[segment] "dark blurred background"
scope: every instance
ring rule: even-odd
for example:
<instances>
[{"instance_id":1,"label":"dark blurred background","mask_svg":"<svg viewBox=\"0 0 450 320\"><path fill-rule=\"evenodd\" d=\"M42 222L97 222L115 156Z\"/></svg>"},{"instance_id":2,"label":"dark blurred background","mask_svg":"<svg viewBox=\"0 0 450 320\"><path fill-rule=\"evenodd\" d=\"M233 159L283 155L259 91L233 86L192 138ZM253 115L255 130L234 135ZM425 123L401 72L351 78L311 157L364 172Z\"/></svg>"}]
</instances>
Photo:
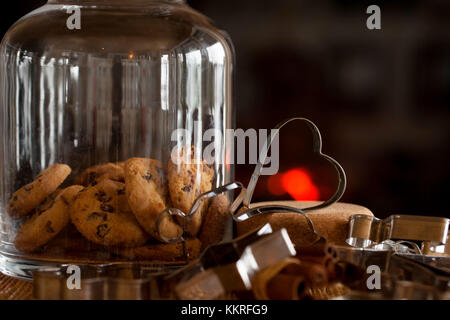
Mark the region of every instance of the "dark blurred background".
<instances>
[{"instance_id":1,"label":"dark blurred background","mask_svg":"<svg viewBox=\"0 0 450 320\"><path fill-rule=\"evenodd\" d=\"M450 0L434 0L359 1L351 0L281 0L273 1L251 0L188 0L189 4L212 19L218 27L228 32L235 44L236 56L234 101L237 112L237 128L270 128L283 119L294 116L302 116L313 120L321 129L324 142L324 152L336 158L346 170L348 177L348 189L342 201L365 205L381 218L394 213L449 216L447 185L450 181ZM293 124L281 132L281 161L280 172L277 176L261 179L253 200L294 199L304 200L325 199L331 195L336 185L333 169L325 162L311 154L311 137L307 129L301 125ZM8 8L2 9L1 35L21 16L45 3L45 0L18 0L8 3ZM374 3L381 7L382 30L371 30L366 29L366 8ZM237 166L236 179L247 183L254 166Z\"/></svg>"}]
</instances>

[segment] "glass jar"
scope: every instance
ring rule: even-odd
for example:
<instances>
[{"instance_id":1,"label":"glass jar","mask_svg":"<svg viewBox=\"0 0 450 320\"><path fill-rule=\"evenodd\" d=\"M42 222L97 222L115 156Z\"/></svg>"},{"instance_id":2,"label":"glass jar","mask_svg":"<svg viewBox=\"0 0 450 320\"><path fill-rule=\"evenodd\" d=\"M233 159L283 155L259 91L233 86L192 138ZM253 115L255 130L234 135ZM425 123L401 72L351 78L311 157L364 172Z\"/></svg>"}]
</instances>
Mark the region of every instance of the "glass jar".
<instances>
[{"instance_id":1,"label":"glass jar","mask_svg":"<svg viewBox=\"0 0 450 320\"><path fill-rule=\"evenodd\" d=\"M3 39L0 49L0 117L1 121L0 170L0 270L10 275L28 277L37 266L66 263L107 263L113 261L144 261L138 255L122 257L119 252L144 245L161 243L153 228L156 211L172 206L185 211L196 196L207 189L224 185L233 179L233 167L225 162L230 152L225 130L234 128L234 115L231 107L233 50L228 36L213 26L209 20L189 7L181 0L49 0L47 4L25 16L12 26ZM181 148L180 141L201 151L215 147L207 166L202 158L194 170L178 162L171 176L169 163L175 147ZM141 176L151 188L127 176L146 170ZM165 223L177 229L182 223L179 218ZM186 236L197 237L200 228L197 224ZM202 171L212 172L210 181L203 183ZM181 185L188 179L194 186ZM214 136L204 134L214 128ZM83 210L92 211L89 215L82 214Z\"/></svg>"}]
</instances>

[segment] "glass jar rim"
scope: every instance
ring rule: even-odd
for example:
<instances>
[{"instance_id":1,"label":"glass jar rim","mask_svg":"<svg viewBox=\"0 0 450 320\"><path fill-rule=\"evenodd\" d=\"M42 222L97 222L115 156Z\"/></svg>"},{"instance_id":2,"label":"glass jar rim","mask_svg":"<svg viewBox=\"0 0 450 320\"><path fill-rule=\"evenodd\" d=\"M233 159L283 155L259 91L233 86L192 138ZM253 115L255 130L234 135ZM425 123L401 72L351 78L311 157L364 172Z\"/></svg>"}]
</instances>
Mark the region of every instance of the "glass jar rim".
<instances>
[{"instance_id":1,"label":"glass jar rim","mask_svg":"<svg viewBox=\"0 0 450 320\"><path fill-rule=\"evenodd\" d=\"M186 0L47 0L47 3L52 4L69 4L73 5L82 4L97 4L116 5L127 6L138 5L142 5L156 3L179 3L181 4L186 3Z\"/></svg>"}]
</instances>

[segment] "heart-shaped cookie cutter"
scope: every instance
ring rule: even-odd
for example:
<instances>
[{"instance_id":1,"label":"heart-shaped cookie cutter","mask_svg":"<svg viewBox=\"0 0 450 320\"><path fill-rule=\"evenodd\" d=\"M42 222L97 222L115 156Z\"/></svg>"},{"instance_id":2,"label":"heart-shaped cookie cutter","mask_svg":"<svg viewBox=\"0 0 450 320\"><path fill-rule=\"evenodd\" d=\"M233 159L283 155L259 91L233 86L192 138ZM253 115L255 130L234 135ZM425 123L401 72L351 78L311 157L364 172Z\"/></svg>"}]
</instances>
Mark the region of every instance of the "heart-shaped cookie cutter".
<instances>
[{"instance_id":1,"label":"heart-shaped cookie cutter","mask_svg":"<svg viewBox=\"0 0 450 320\"><path fill-rule=\"evenodd\" d=\"M283 121L276 126L274 131L270 135L263 150L261 151L258 163L255 168L247 188L247 192L243 202L244 207L249 208L256 185L260 176L265 162L266 162L267 154L272 144L279 134L280 130L291 122L298 121L305 122L313 134L313 152L331 163L337 171L339 179L337 189L331 198L319 205L302 209L302 211L308 211L315 210L327 207L336 202L341 198L345 191L347 181L345 172L341 165L336 160L322 152L322 139L321 134L317 126L309 119L298 117L294 117Z\"/></svg>"},{"instance_id":2,"label":"heart-shaped cookie cutter","mask_svg":"<svg viewBox=\"0 0 450 320\"><path fill-rule=\"evenodd\" d=\"M347 182L345 172L341 165L334 159L322 152L322 138L319 129L311 120L300 117L293 117L279 123L272 131L263 148L260 153L258 161L247 188L243 187L242 183L238 182L234 182L202 194L196 199L190 210L187 214L176 208L168 208L160 213L155 223L156 229L163 241L170 243L184 241L183 235L175 238L166 238L159 230L163 215L176 216L180 216L186 219L191 219L203 201L223 193L240 189L240 193L233 202L228 211L236 222L244 221L254 216L271 213L290 212L299 213L305 217L311 230L318 238L317 242L326 242L325 237L316 230L312 221L305 212L327 207L338 201L345 192ZM306 123L313 135L313 152L326 160L332 164L337 172L338 176L338 185L335 192L331 198L316 206L301 209L289 206L279 205L267 205L250 207L252 197L267 158L267 154L278 135L281 128L294 121L298 121Z\"/></svg>"},{"instance_id":3,"label":"heart-shaped cookie cutter","mask_svg":"<svg viewBox=\"0 0 450 320\"><path fill-rule=\"evenodd\" d=\"M299 213L305 217L309 226L312 231L318 238L315 243L322 242L326 242L325 237L316 230L312 221L309 217L306 212L327 207L338 201L345 192L347 182L345 172L341 165L336 160L322 152L322 138L318 127L309 119L298 117L286 119L285 121L280 122L271 133L260 155L258 163L255 168L242 201L242 209L238 212L234 211L233 217L236 222L244 221L258 215L271 213L290 212ZM338 176L338 186L333 196L319 205L301 209L289 206L279 205L267 205L250 207L251 201L253 194L267 158L267 154L271 146L279 134L280 129L294 121L305 122L312 133L313 137L313 149L314 153L325 159L333 165L337 172ZM233 208L239 207L240 196L233 204Z\"/></svg>"}]
</instances>

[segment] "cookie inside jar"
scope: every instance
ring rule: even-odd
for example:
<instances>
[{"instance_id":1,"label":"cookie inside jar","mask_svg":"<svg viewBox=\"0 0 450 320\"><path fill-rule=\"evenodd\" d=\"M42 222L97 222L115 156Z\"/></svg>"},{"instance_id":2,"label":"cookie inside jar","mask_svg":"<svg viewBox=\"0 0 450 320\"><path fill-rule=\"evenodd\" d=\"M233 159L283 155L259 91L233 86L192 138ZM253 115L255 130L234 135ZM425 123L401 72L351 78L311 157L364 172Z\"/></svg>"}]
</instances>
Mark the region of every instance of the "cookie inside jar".
<instances>
[{"instance_id":1,"label":"cookie inside jar","mask_svg":"<svg viewBox=\"0 0 450 320\"><path fill-rule=\"evenodd\" d=\"M226 195L204 200L192 216L187 216L195 201L201 194L211 191L215 186L215 173L210 164L194 154L194 148L190 146L175 147L167 164L151 158L130 158L123 162L96 164L76 173L66 164L56 164L44 170L30 183L18 189L9 200L10 217L18 223L18 229L14 241L16 249L27 256L39 259L58 262L108 263L116 261L135 261L145 263L170 264L184 264L200 255L202 249L212 244L222 241L225 234L229 216L226 211L231 202ZM175 208L187 215L185 216L164 216L156 227L156 222L162 212L168 208ZM165 238L181 238L185 241L166 243Z\"/></svg>"},{"instance_id":2,"label":"cookie inside jar","mask_svg":"<svg viewBox=\"0 0 450 320\"><path fill-rule=\"evenodd\" d=\"M32 278L30 270L50 263L83 262L106 263L117 261L158 261L175 264L185 263L185 256L195 256L202 227L201 218L208 212L206 203L190 223L179 217L163 217L161 224L163 238L178 238L182 229L186 227L184 246L164 243L153 225L157 212L171 206L182 212L201 187L187 183L186 172L179 175L183 180L179 197L170 195L170 184L169 161L172 144L178 142L179 132L185 132L183 144L191 144L204 148L211 142L215 147L214 188L231 183L234 167L225 163L231 147L225 132L235 127L235 113L232 108L232 98L234 50L228 35L212 24L212 20L195 11L183 0L170 1L162 0L49 0L47 4L16 22L2 38L0 45L0 191L0 271L25 278ZM69 28L66 6L82 6L81 29ZM101 201L90 200L88 196L62 197L71 186L82 186L81 194L108 194ZM73 213L72 206L82 210L88 202L89 214ZM209 129L214 130L214 135L204 138ZM112 196L115 191L125 193ZM129 250L143 248L135 253Z\"/></svg>"}]
</instances>

